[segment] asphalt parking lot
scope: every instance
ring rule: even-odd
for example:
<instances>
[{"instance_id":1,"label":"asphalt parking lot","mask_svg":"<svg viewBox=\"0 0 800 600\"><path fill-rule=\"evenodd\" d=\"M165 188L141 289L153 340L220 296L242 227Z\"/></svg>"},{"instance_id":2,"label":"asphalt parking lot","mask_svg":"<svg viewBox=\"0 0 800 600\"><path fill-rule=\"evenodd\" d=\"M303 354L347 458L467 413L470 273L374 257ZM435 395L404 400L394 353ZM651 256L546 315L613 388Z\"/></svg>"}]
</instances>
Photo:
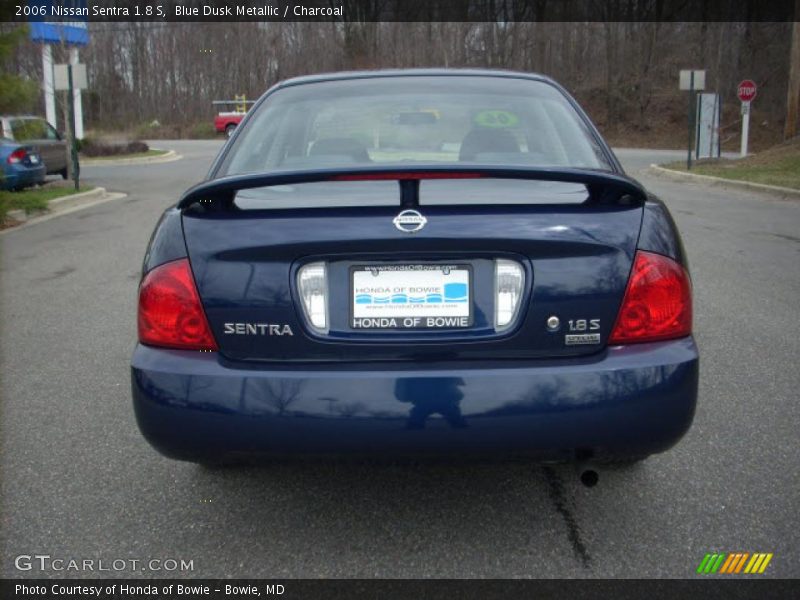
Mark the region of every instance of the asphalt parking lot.
<instances>
[{"instance_id":1,"label":"asphalt parking lot","mask_svg":"<svg viewBox=\"0 0 800 600\"><path fill-rule=\"evenodd\" d=\"M181 161L153 165L86 167L85 180L128 196L1 236L0 305L0 458L2 515L0 576L386 577L688 577L707 552L774 552L766 577L800 577L800 396L800 318L800 203L759 193L654 178L641 171L650 163L681 157L680 153L622 149L618 154L628 170L668 203L683 235L694 279L696 336L702 355L699 405L693 428L677 447L630 469L600 469L600 484L584 488L572 467L545 467L521 464L449 464L419 465L289 464L214 470L161 458L139 435L130 404L128 363L135 339L135 303L140 264L150 233L162 210L204 175L221 142L160 142L184 155ZM100 573L16 569L14 557L39 553L66 559L171 559L193 561L193 571L141 571L139 567Z\"/></svg>"}]
</instances>

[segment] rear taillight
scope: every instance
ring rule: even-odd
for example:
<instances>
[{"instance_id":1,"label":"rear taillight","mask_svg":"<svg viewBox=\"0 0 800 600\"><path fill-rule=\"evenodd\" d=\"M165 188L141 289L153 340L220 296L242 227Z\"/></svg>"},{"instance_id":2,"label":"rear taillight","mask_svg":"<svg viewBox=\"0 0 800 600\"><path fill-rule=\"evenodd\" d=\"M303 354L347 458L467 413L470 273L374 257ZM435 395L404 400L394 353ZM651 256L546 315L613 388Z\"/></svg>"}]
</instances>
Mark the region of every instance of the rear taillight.
<instances>
[{"instance_id":1,"label":"rear taillight","mask_svg":"<svg viewBox=\"0 0 800 600\"><path fill-rule=\"evenodd\" d=\"M207 320L196 288L188 259L184 258L164 264L150 271L144 278L139 289L138 322L139 341L144 344L173 348L199 350L218 350L217 346Z\"/></svg>"},{"instance_id":2,"label":"rear taillight","mask_svg":"<svg viewBox=\"0 0 800 600\"><path fill-rule=\"evenodd\" d=\"M26 158L27 154L25 150L20 148L10 154L7 159L7 164L16 164L22 162Z\"/></svg>"},{"instance_id":3,"label":"rear taillight","mask_svg":"<svg viewBox=\"0 0 800 600\"><path fill-rule=\"evenodd\" d=\"M623 301L615 325L608 342L610 344L622 344L672 339L691 335L692 315L691 285L687 271L677 262L661 255L643 251L637 251Z\"/></svg>"}]
</instances>

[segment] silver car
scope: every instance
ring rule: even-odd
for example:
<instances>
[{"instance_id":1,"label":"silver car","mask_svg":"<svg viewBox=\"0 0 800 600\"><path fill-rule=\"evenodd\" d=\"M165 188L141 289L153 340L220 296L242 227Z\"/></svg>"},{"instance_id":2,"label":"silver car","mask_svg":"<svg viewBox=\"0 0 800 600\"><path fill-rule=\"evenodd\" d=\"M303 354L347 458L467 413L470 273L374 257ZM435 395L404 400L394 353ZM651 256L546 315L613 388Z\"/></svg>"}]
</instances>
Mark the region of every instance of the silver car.
<instances>
[{"instance_id":1,"label":"silver car","mask_svg":"<svg viewBox=\"0 0 800 600\"><path fill-rule=\"evenodd\" d=\"M34 116L0 116L0 136L31 146L37 150L46 167L47 174L58 173L65 179L68 175L67 168L67 143L58 131L43 118Z\"/></svg>"}]
</instances>

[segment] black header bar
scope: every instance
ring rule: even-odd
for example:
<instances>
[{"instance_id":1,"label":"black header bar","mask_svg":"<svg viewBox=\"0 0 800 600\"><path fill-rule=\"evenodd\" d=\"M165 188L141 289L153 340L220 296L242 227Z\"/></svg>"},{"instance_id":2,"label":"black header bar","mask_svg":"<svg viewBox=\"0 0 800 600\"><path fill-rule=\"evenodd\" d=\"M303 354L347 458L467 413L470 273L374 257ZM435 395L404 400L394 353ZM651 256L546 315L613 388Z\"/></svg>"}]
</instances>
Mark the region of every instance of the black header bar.
<instances>
[{"instance_id":1,"label":"black header bar","mask_svg":"<svg viewBox=\"0 0 800 600\"><path fill-rule=\"evenodd\" d=\"M706 579L678 580L438 580L325 580L205 579L188 580L60 579L0 580L0 597L4 600L217 600L229 599L250 600L422 600L502 600L562 598L577 600L645 598L649 600L673 600L677 598L723 598L731 600L794 597L796 583L790 580L715 577Z\"/></svg>"},{"instance_id":2,"label":"black header bar","mask_svg":"<svg viewBox=\"0 0 800 600\"><path fill-rule=\"evenodd\" d=\"M604 21L631 22L646 21L673 22L754 21L775 22L800 20L800 15L795 15L795 0L365 0L5 0L2 19L23 22L31 18L48 21L135 22L277 22L303 21L378 22L385 21L408 22L579 22Z\"/></svg>"}]
</instances>

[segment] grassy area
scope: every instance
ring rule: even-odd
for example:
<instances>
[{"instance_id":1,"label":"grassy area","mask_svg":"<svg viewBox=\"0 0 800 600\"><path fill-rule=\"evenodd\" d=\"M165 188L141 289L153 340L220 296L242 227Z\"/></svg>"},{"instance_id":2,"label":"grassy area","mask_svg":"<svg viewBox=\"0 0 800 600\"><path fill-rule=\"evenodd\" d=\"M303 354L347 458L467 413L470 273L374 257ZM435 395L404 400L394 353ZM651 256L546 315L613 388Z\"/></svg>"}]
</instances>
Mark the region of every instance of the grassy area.
<instances>
[{"instance_id":1,"label":"grassy area","mask_svg":"<svg viewBox=\"0 0 800 600\"><path fill-rule=\"evenodd\" d=\"M800 189L800 138L795 138L759 153L739 160L722 159L710 161L705 160L698 163L691 168L692 173L778 186L796 189ZM686 171L686 166L685 162L665 164L670 169Z\"/></svg>"},{"instance_id":2,"label":"grassy area","mask_svg":"<svg viewBox=\"0 0 800 600\"><path fill-rule=\"evenodd\" d=\"M168 150L151 149L146 152L141 152L137 153L103 156L83 157L84 160L98 161L136 158L160 156L167 154Z\"/></svg>"},{"instance_id":3,"label":"grassy area","mask_svg":"<svg viewBox=\"0 0 800 600\"><path fill-rule=\"evenodd\" d=\"M13 192L9 191L0 191L0 223L4 222L8 211L18 209L25 210L26 213L47 209L50 200L75 193L74 189L71 185L68 187L59 187L51 186L39 188L28 188L22 191ZM81 187L80 192L86 191L91 188L85 187Z\"/></svg>"}]
</instances>

